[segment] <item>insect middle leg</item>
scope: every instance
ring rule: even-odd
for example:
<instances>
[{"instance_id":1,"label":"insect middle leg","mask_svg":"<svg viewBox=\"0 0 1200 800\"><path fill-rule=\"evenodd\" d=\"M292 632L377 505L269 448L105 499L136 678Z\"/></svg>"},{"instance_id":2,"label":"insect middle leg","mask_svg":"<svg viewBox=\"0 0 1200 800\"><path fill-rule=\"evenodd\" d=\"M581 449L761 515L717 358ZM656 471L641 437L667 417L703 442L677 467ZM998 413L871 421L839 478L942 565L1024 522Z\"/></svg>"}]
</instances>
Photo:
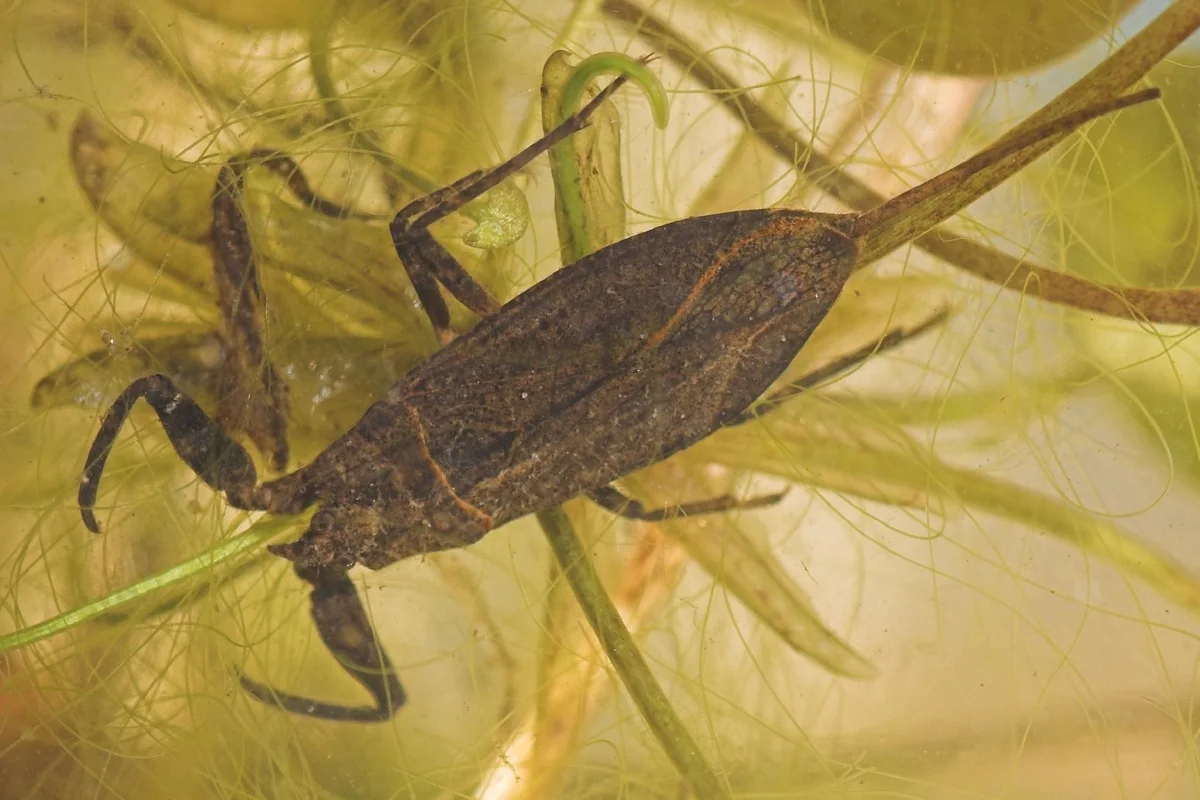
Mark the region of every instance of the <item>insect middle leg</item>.
<instances>
[{"instance_id":1,"label":"insect middle leg","mask_svg":"<svg viewBox=\"0 0 1200 800\"><path fill-rule=\"evenodd\" d=\"M544 152L585 127L589 118L627 79L620 75L579 111L541 138L508 160L490 169L472 173L403 207L392 220L390 229L393 245L440 340L444 343L454 337L449 325L449 311L437 285L443 286L466 307L483 318L499 311L500 305L490 294L428 231L429 226L453 213L510 177Z\"/></svg>"},{"instance_id":2,"label":"insect middle leg","mask_svg":"<svg viewBox=\"0 0 1200 800\"><path fill-rule=\"evenodd\" d=\"M618 76L583 108L545 135L506 161L487 170L477 170L402 207L389 226L393 246L438 337L444 344L453 338L448 308L439 288L439 283L469 309L483 318L499 310L500 304L428 231L429 226L453 213L521 170L538 156L585 127L589 119L599 108L628 78ZM310 208L324 215L337 218L365 216L315 195L294 160L284 154L271 150L254 150L237 160L238 164L256 163L271 169L283 178L294 195Z\"/></svg>"}]
</instances>

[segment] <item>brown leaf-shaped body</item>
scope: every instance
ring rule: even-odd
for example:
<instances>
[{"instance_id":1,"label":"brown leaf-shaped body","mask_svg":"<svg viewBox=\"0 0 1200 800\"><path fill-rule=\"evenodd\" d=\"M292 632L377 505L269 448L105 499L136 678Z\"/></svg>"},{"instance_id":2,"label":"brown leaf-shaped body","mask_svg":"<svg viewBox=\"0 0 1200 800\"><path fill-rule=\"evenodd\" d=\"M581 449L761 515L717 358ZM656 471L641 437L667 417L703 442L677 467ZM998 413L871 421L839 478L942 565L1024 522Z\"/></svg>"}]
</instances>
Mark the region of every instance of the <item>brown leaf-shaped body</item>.
<instances>
[{"instance_id":1,"label":"brown leaf-shaped body","mask_svg":"<svg viewBox=\"0 0 1200 800\"><path fill-rule=\"evenodd\" d=\"M303 542L277 551L299 562L358 561L376 568L409 555L468 544L502 523L554 505L665 458L712 433L747 408L782 373L830 308L856 263L857 248L836 217L792 210L755 210L692 218L665 225L599 251L542 281L412 371L367 411L358 424L302 471L276 484L323 504Z\"/></svg>"}]
</instances>

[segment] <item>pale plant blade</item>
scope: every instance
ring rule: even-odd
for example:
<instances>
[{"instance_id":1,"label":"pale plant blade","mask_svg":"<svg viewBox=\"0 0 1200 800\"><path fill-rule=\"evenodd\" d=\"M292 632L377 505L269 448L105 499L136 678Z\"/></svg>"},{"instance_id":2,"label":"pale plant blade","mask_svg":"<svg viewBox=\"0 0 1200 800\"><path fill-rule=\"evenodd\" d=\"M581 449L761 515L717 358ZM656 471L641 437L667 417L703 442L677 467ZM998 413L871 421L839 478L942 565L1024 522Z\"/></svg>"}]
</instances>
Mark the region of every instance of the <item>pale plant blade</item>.
<instances>
[{"instance_id":1,"label":"pale plant blade","mask_svg":"<svg viewBox=\"0 0 1200 800\"><path fill-rule=\"evenodd\" d=\"M701 527L691 523L667 523L668 533L682 544L689 557L711 575L718 584L735 597L765 625L773 631L796 652L819 664L832 673L859 679L873 678L877 673L875 667L824 623L808 595L773 554L758 545L736 524L721 524L717 533L713 526Z\"/></svg>"},{"instance_id":2,"label":"pale plant blade","mask_svg":"<svg viewBox=\"0 0 1200 800\"><path fill-rule=\"evenodd\" d=\"M1140 578L1165 597L1194 613L1200 612L1200 578L1165 554L1161 553L1090 510L1018 484L946 463L898 428L882 428L855 417L828 400L812 395L800 398L793 409L767 421L746 425L720 433L696 447L701 457L736 468L751 468L817 488L832 490L891 505L908 506L935 517L946 518L970 508L1030 526L1104 560L1124 574Z\"/></svg>"}]
</instances>

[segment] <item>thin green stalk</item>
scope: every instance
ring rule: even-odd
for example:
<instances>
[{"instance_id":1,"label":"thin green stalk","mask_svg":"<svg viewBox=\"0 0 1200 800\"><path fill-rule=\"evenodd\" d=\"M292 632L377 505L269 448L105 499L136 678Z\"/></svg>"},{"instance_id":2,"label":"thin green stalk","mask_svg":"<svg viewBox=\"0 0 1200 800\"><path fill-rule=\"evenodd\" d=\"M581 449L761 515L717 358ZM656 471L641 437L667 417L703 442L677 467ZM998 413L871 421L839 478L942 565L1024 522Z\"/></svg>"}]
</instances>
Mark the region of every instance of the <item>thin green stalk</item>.
<instances>
[{"instance_id":1,"label":"thin green stalk","mask_svg":"<svg viewBox=\"0 0 1200 800\"><path fill-rule=\"evenodd\" d=\"M220 542L213 547L182 563L151 576L125 588L114 591L92 602L37 624L0 637L0 654L46 639L82 624L110 614L118 608L203 574L210 574L213 569L259 548L269 540L294 523L294 518L282 517L258 523L245 533Z\"/></svg>"},{"instance_id":2,"label":"thin green stalk","mask_svg":"<svg viewBox=\"0 0 1200 800\"><path fill-rule=\"evenodd\" d=\"M601 646L652 732L695 796L702 799L730 797L725 787L705 759L698 745L682 722L654 676L605 589L587 551L560 506L537 514L556 558Z\"/></svg>"},{"instance_id":3,"label":"thin green stalk","mask_svg":"<svg viewBox=\"0 0 1200 800\"><path fill-rule=\"evenodd\" d=\"M557 507L537 515L558 564L603 650L661 747L698 798L725 798L729 795L656 680L603 585L588 554L563 510ZM593 56L580 63L564 85L557 115L560 121L579 107L587 84L599 74L625 73L647 93L660 128L667 120L667 105L662 86L644 63L620 54L606 53ZM594 248L587 222L588 210L575 160L576 154L570 140L551 151L555 164L555 187L560 207L568 219L563 250L564 266L589 254Z\"/></svg>"}]
</instances>

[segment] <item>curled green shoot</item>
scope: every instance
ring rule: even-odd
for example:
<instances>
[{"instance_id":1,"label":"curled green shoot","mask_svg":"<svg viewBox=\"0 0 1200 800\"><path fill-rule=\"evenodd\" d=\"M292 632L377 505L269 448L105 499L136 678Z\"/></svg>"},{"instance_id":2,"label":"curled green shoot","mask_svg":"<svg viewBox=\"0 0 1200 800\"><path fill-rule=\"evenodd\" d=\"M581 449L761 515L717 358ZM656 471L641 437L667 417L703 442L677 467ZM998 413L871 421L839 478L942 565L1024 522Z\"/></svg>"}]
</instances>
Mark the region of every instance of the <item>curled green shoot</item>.
<instances>
[{"instance_id":1,"label":"curled green shoot","mask_svg":"<svg viewBox=\"0 0 1200 800\"><path fill-rule=\"evenodd\" d=\"M563 87L555 125L578 111L582 104L584 93L592 81L603 75L621 74L641 88L650 104L656 126L664 128L669 118L669 108L665 91L660 81L648 68L646 62L620 53L607 52L593 55L580 62ZM554 164L557 192L565 218L568 232L567 241L563 243L564 265L576 261L598 248L592 240L580 188L580 178L572 143L568 140L551 149L550 156Z\"/></svg>"}]
</instances>

